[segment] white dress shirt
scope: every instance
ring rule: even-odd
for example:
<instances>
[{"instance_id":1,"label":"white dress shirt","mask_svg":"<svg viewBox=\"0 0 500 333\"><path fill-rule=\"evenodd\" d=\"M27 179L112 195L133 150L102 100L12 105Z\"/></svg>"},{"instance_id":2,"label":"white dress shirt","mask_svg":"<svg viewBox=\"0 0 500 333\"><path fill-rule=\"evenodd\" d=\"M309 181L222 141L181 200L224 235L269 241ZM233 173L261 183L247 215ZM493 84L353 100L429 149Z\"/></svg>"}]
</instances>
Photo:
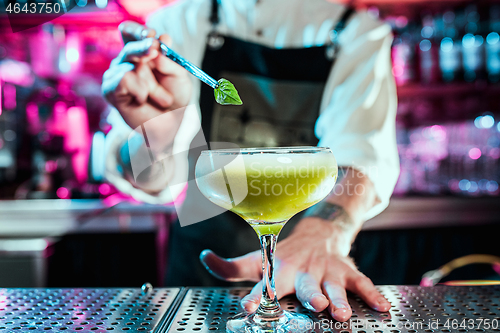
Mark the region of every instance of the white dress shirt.
<instances>
[{"instance_id":1,"label":"white dress shirt","mask_svg":"<svg viewBox=\"0 0 500 333\"><path fill-rule=\"evenodd\" d=\"M391 28L374 18L367 12L361 11L353 15L339 38L341 47L335 63L330 72L325 86L320 109L320 115L315 126L315 133L319 140L319 146L331 148L339 166L352 166L365 173L373 183L380 202L365 215L366 220L386 209L399 174L399 163L395 135L395 121L397 102L395 83L392 75L390 54L392 39ZM220 6L220 21L217 31L221 34L276 48L298 48L324 45L328 40L328 34L345 10L345 6L323 0L222 0ZM206 38L212 27L209 18L211 11L211 0L180 0L153 13L148 20L148 25L156 30L158 34L168 33L173 39L172 48L196 65L201 66L206 45ZM114 128L108 135L109 152L107 163L107 178L121 190L142 201L153 203L165 203L175 198L179 191L165 191L155 196L148 195L127 182L117 170L116 155L119 147L126 139L131 130L115 110L108 119ZM199 105L200 81L193 80L193 107L188 108L174 144L174 151L185 151L199 128Z\"/></svg>"}]
</instances>

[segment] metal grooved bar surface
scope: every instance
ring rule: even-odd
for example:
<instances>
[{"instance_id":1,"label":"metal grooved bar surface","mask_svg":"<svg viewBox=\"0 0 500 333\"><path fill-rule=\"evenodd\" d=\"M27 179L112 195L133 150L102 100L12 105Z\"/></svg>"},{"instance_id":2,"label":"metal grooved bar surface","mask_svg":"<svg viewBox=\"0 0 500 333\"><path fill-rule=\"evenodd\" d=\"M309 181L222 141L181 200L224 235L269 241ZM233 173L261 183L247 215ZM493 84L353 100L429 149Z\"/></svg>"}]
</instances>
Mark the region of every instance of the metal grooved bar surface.
<instances>
[{"instance_id":1,"label":"metal grooved bar surface","mask_svg":"<svg viewBox=\"0 0 500 333\"><path fill-rule=\"evenodd\" d=\"M26 331L39 332L63 331L78 332L140 331L151 332L156 329L163 316L179 292L178 287L168 289L155 289L144 294L138 289L0 289L0 333L9 332L22 332Z\"/></svg>"},{"instance_id":2,"label":"metal grooved bar surface","mask_svg":"<svg viewBox=\"0 0 500 333\"><path fill-rule=\"evenodd\" d=\"M311 332L370 333L463 332L500 332L500 286L464 287L457 287L439 286L430 288L403 286L382 286L378 289L386 296L393 306L389 313L380 313L371 309L357 296L350 296L349 300L353 310L353 316L349 321L343 324L332 320L326 312L318 313L312 313L300 306L295 298L287 297L279 301L285 310L304 313L314 318L314 323ZM249 289L192 288L188 290L169 328L169 332L202 332L215 331L224 332L227 319L241 311L240 304L241 298L248 293Z\"/></svg>"}]
</instances>

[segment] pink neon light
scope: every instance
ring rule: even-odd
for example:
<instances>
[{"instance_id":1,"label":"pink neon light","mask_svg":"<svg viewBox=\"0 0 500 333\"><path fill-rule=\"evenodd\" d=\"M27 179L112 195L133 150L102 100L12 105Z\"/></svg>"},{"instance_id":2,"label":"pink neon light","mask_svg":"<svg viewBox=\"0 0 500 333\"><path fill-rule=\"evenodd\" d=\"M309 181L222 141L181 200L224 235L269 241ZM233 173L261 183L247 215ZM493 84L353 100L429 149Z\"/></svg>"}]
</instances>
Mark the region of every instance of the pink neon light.
<instances>
[{"instance_id":1,"label":"pink neon light","mask_svg":"<svg viewBox=\"0 0 500 333\"><path fill-rule=\"evenodd\" d=\"M395 77L399 77L404 74L404 70L402 66L400 65L395 65L394 67L393 65L392 72Z\"/></svg>"},{"instance_id":2,"label":"pink neon light","mask_svg":"<svg viewBox=\"0 0 500 333\"><path fill-rule=\"evenodd\" d=\"M433 281L430 278L426 277L425 277L421 280L420 285L420 286L425 287L433 287L434 285Z\"/></svg>"},{"instance_id":3,"label":"pink neon light","mask_svg":"<svg viewBox=\"0 0 500 333\"><path fill-rule=\"evenodd\" d=\"M128 195L119 192L114 194L113 194L103 199L103 204L108 207L111 207L119 203L124 202L128 202L134 204L140 204L140 202Z\"/></svg>"},{"instance_id":4,"label":"pink neon light","mask_svg":"<svg viewBox=\"0 0 500 333\"><path fill-rule=\"evenodd\" d=\"M439 125L433 125L431 128L432 135L433 135L435 139L439 141L443 141L446 137L446 131L443 126Z\"/></svg>"},{"instance_id":5,"label":"pink neon light","mask_svg":"<svg viewBox=\"0 0 500 333\"><path fill-rule=\"evenodd\" d=\"M22 62L11 60L3 60L0 66L0 77L2 81L24 86L28 86L32 85L34 81L34 77L29 64Z\"/></svg>"},{"instance_id":6,"label":"pink neon light","mask_svg":"<svg viewBox=\"0 0 500 333\"><path fill-rule=\"evenodd\" d=\"M403 16L400 16L396 18L395 22L397 27L401 28L405 27L408 23L408 21L407 17Z\"/></svg>"},{"instance_id":7,"label":"pink neon light","mask_svg":"<svg viewBox=\"0 0 500 333\"><path fill-rule=\"evenodd\" d=\"M58 162L49 160L45 164L45 170L49 173L51 173L57 170L57 163Z\"/></svg>"},{"instance_id":8,"label":"pink neon light","mask_svg":"<svg viewBox=\"0 0 500 333\"><path fill-rule=\"evenodd\" d=\"M10 84L5 84L4 87L4 95L3 93L4 99L4 105L6 109L10 110L15 109L17 104L16 97L16 89L14 85Z\"/></svg>"},{"instance_id":9,"label":"pink neon light","mask_svg":"<svg viewBox=\"0 0 500 333\"><path fill-rule=\"evenodd\" d=\"M108 195L111 191L111 187L107 184L101 184L99 187L99 193L102 195Z\"/></svg>"},{"instance_id":10,"label":"pink neon light","mask_svg":"<svg viewBox=\"0 0 500 333\"><path fill-rule=\"evenodd\" d=\"M56 192L57 196L61 199L68 199L70 193L68 189L64 187L59 187Z\"/></svg>"},{"instance_id":11,"label":"pink neon light","mask_svg":"<svg viewBox=\"0 0 500 333\"><path fill-rule=\"evenodd\" d=\"M500 276L500 264L496 263L494 265L493 263L493 268Z\"/></svg>"},{"instance_id":12,"label":"pink neon light","mask_svg":"<svg viewBox=\"0 0 500 333\"><path fill-rule=\"evenodd\" d=\"M469 150L469 157L472 159L476 160L480 158L481 156L481 150L477 148L473 148Z\"/></svg>"},{"instance_id":13,"label":"pink neon light","mask_svg":"<svg viewBox=\"0 0 500 333\"><path fill-rule=\"evenodd\" d=\"M68 130L67 111L66 113L67 107L64 102L59 101L55 103L52 116L50 120L47 125L48 131L52 134L58 135L65 136Z\"/></svg>"},{"instance_id":14,"label":"pink neon light","mask_svg":"<svg viewBox=\"0 0 500 333\"><path fill-rule=\"evenodd\" d=\"M81 183L85 182L88 176L87 172L89 152L91 144L91 138L89 134L87 113L85 109L81 107L72 107L67 110L67 123L68 123L66 135L65 148L66 151L72 154L72 165L77 181Z\"/></svg>"},{"instance_id":15,"label":"pink neon light","mask_svg":"<svg viewBox=\"0 0 500 333\"><path fill-rule=\"evenodd\" d=\"M30 133L35 134L33 133L37 133L41 123L40 124L40 119L38 106L34 103L31 103L26 106L26 115Z\"/></svg>"},{"instance_id":16,"label":"pink neon light","mask_svg":"<svg viewBox=\"0 0 500 333\"><path fill-rule=\"evenodd\" d=\"M499 159L500 157L500 148L492 148L489 153L489 156L495 159Z\"/></svg>"},{"instance_id":17,"label":"pink neon light","mask_svg":"<svg viewBox=\"0 0 500 333\"><path fill-rule=\"evenodd\" d=\"M128 202L132 204L140 204L141 202L136 200L136 199L129 195L125 194L121 192L117 192L103 199L103 204L107 206L107 207L111 207L119 203L124 202ZM186 185L176 199L172 202L165 204L165 206L178 206L182 204L186 197L187 190L188 186Z\"/></svg>"}]
</instances>

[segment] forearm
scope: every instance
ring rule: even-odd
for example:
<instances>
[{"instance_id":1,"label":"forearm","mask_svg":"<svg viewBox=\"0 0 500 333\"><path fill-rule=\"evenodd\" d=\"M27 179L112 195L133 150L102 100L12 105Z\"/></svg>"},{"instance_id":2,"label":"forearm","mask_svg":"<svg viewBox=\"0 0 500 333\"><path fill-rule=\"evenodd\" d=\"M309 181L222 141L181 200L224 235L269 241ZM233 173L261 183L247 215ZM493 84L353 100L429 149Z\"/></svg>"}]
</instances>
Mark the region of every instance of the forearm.
<instances>
[{"instance_id":1,"label":"forearm","mask_svg":"<svg viewBox=\"0 0 500 333\"><path fill-rule=\"evenodd\" d=\"M154 195L160 192L166 188L170 180L173 176L175 169L171 153L171 146L167 147L160 158L156 161L150 157L153 156L150 148L143 142L136 147L132 147L130 140L123 143L117 152L117 160L122 169L123 177L135 187L140 189L149 194ZM141 172L136 171L140 169L140 164L144 165L145 160L143 155L148 155L149 161L146 160L150 165ZM135 163L135 169L133 165Z\"/></svg>"},{"instance_id":2,"label":"forearm","mask_svg":"<svg viewBox=\"0 0 500 333\"><path fill-rule=\"evenodd\" d=\"M323 237L330 238L333 246L338 248L337 250L347 255L351 245L362 226L364 222L364 216L367 211L375 205L378 201L373 184L366 175L353 168L343 168L339 170L339 177L337 183L329 196L319 203L307 210L301 222L297 225L296 229L302 232L309 232L306 230L314 230Z\"/></svg>"},{"instance_id":3,"label":"forearm","mask_svg":"<svg viewBox=\"0 0 500 333\"><path fill-rule=\"evenodd\" d=\"M174 157L174 146L175 140L183 119L186 107L164 113L146 122L138 127L119 143L118 148L115 152L118 165L121 166L123 177L135 187L140 189L149 194L154 195L163 190L164 190L174 175L175 168Z\"/></svg>"},{"instance_id":4,"label":"forearm","mask_svg":"<svg viewBox=\"0 0 500 333\"><path fill-rule=\"evenodd\" d=\"M324 201L317 206L320 210L328 204L341 207L350 220L350 227L358 232L361 228L364 222L364 217L367 211L379 202L372 181L363 173L353 168L339 168L339 178L332 192ZM333 215L330 219L336 218Z\"/></svg>"}]
</instances>

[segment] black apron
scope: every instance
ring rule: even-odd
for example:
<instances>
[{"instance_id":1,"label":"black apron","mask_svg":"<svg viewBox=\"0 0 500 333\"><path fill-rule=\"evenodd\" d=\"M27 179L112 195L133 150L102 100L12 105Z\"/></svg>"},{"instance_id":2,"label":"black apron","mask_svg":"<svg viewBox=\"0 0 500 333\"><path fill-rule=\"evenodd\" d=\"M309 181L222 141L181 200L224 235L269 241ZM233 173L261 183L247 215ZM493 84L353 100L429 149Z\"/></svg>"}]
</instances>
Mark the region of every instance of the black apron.
<instances>
[{"instance_id":1,"label":"black apron","mask_svg":"<svg viewBox=\"0 0 500 333\"><path fill-rule=\"evenodd\" d=\"M211 21L215 29L208 37L202 68L207 73L214 78L226 78L235 85L243 102L241 106L221 106L215 102L213 88L202 84L200 98L203 133L207 142L231 142L243 147L315 146L318 141L314 134L314 127L319 114L321 98L338 49L336 39L354 10L348 8L330 34L333 43L319 47L276 49L216 34L218 20L218 0L213 0ZM198 260L202 250L210 249L222 257L230 258L243 255L259 249L258 236L246 222L231 212L226 212L197 224L181 227L178 221L171 226L167 273L165 282L167 286L228 286L227 282L219 280L210 275ZM190 184L183 207L191 213L198 208L201 217L206 205L214 205L204 198L196 187ZM190 149L190 180L194 172L194 167L197 157L205 147ZM280 235L280 239L285 238L300 219L300 213L286 224ZM249 284L243 282L232 286Z\"/></svg>"}]
</instances>

